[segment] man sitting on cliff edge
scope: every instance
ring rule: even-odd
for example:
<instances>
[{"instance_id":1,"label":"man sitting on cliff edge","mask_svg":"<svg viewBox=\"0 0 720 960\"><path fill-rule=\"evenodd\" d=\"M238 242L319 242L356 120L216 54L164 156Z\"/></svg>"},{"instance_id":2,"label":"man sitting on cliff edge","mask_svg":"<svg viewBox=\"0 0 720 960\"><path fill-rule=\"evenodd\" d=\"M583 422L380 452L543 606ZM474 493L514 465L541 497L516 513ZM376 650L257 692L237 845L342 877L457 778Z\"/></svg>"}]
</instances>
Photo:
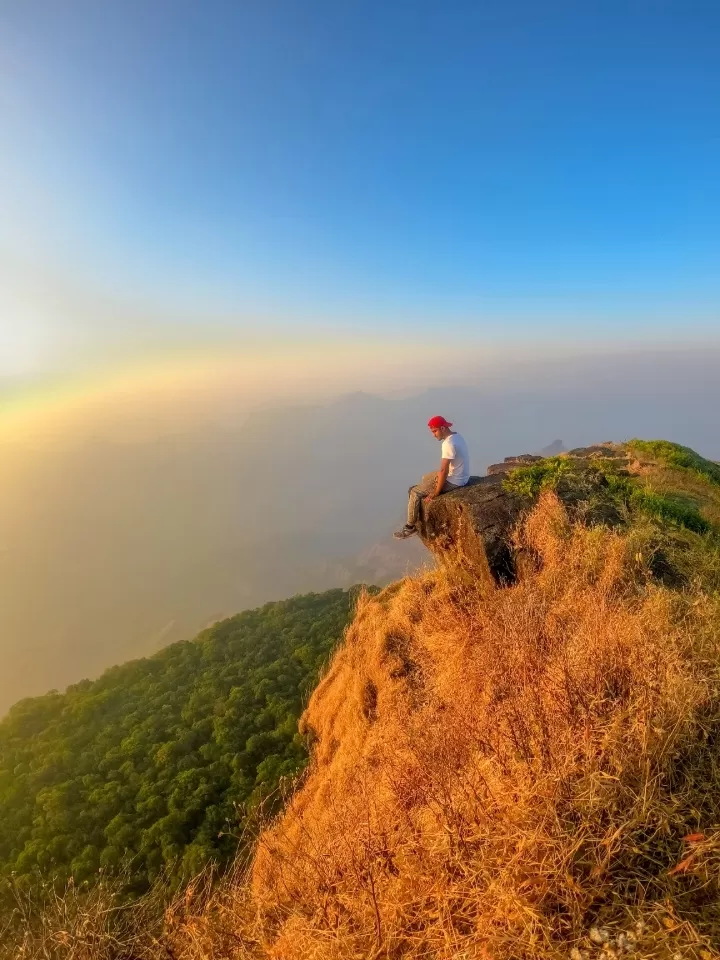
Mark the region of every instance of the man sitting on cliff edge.
<instances>
[{"instance_id":1,"label":"man sitting on cliff edge","mask_svg":"<svg viewBox=\"0 0 720 960\"><path fill-rule=\"evenodd\" d=\"M413 536L417 531L417 524L423 499L427 506L435 498L446 492L467 484L469 477L469 456L466 442L460 434L451 430L452 424L439 415L429 419L428 426L434 437L442 443L440 469L423 477L421 483L410 488L408 506L407 523L403 528L392 535L397 539L403 539Z\"/></svg>"}]
</instances>

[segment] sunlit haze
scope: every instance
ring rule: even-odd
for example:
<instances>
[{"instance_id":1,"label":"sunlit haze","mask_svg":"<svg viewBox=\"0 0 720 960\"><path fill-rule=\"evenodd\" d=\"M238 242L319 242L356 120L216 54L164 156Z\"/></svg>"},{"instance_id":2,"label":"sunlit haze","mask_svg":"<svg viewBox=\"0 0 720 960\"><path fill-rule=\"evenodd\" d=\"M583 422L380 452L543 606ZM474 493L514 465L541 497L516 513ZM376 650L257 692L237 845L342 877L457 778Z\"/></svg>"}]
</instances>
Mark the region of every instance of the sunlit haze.
<instances>
[{"instance_id":1,"label":"sunlit haze","mask_svg":"<svg viewBox=\"0 0 720 960\"><path fill-rule=\"evenodd\" d=\"M11 0L0 7L0 443L0 628L0 714L17 697L41 693L195 632L222 615L293 592L394 577L425 559L422 548L390 540L409 483L438 464L425 421L437 412L456 420L470 443L475 473L497 457L539 449L557 438L569 445L640 435L668 436L720 459L716 412L720 403L720 7L711 3L352 3L306 2Z\"/></svg>"}]
</instances>

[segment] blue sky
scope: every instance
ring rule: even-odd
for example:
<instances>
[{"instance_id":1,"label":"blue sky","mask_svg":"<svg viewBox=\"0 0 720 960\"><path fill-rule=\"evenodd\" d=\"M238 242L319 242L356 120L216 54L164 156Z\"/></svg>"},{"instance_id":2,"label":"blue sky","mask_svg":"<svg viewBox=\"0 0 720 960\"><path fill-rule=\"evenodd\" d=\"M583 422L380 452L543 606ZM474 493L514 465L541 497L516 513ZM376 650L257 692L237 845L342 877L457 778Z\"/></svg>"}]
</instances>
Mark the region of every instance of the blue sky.
<instances>
[{"instance_id":1,"label":"blue sky","mask_svg":"<svg viewBox=\"0 0 720 960\"><path fill-rule=\"evenodd\" d=\"M7 0L0 11L0 276L7 294L0 302L0 345L22 365L49 354L46 345L93 343L112 352L123 339L142 349L150 328L241 335L261 325L298 335L309 329L380 338L457 335L493 339L653 341L659 338L715 335L720 310L720 6L711 2L382 2L112 0Z\"/></svg>"}]
</instances>

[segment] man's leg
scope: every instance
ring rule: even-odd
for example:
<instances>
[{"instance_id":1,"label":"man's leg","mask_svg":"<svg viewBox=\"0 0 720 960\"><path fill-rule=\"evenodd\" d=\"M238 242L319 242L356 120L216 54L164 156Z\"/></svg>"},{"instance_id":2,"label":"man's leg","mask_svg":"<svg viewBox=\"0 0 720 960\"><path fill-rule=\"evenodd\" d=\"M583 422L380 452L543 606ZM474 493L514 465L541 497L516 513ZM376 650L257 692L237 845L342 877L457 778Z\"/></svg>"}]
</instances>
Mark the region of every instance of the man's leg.
<instances>
[{"instance_id":1,"label":"man's leg","mask_svg":"<svg viewBox=\"0 0 720 960\"><path fill-rule=\"evenodd\" d=\"M406 526L409 528L414 528L418 520L422 498L426 495L420 485L416 485L410 488L409 492L407 514L407 522Z\"/></svg>"},{"instance_id":2,"label":"man's leg","mask_svg":"<svg viewBox=\"0 0 720 960\"><path fill-rule=\"evenodd\" d=\"M421 483L410 488L409 492L408 501L407 522L404 528L394 534L395 538L402 539L413 535L416 531L416 527L420 512L421 505L423 498L434 491L437 481L437 473L434 472L423 476Z\"/></svg>"}]
</instances>

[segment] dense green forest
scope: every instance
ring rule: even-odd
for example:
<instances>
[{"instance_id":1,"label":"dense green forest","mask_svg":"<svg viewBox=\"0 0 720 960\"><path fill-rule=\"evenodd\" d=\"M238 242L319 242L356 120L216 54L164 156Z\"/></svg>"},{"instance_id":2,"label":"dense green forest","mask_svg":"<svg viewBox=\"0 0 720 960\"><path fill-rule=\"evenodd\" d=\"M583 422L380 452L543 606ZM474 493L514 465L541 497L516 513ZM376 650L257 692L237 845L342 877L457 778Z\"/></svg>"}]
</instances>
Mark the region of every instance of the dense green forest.
<instances>
[{"instance_id":1,"label":"dense green forest","mask_svg":"<svg viewBox=\"0 0 720 960\"><path fill-rule=\"evenodd\" d=\"M347 624L354 593L337 589L269 604L216 624L189 642L175 643L154 656L110 669L99 680L79 682L66 691L18 702L0 724L0 875L28 885L51 877L80 883L129 863L131 888L141 890L163 873L176 881L198 870L210 860L225 861L237 851L237 837L249 812L276 790L282 777L295 775L306 763L306 751L297 731L297 719L322 666Z\"/></svg>"}]
</instances>

